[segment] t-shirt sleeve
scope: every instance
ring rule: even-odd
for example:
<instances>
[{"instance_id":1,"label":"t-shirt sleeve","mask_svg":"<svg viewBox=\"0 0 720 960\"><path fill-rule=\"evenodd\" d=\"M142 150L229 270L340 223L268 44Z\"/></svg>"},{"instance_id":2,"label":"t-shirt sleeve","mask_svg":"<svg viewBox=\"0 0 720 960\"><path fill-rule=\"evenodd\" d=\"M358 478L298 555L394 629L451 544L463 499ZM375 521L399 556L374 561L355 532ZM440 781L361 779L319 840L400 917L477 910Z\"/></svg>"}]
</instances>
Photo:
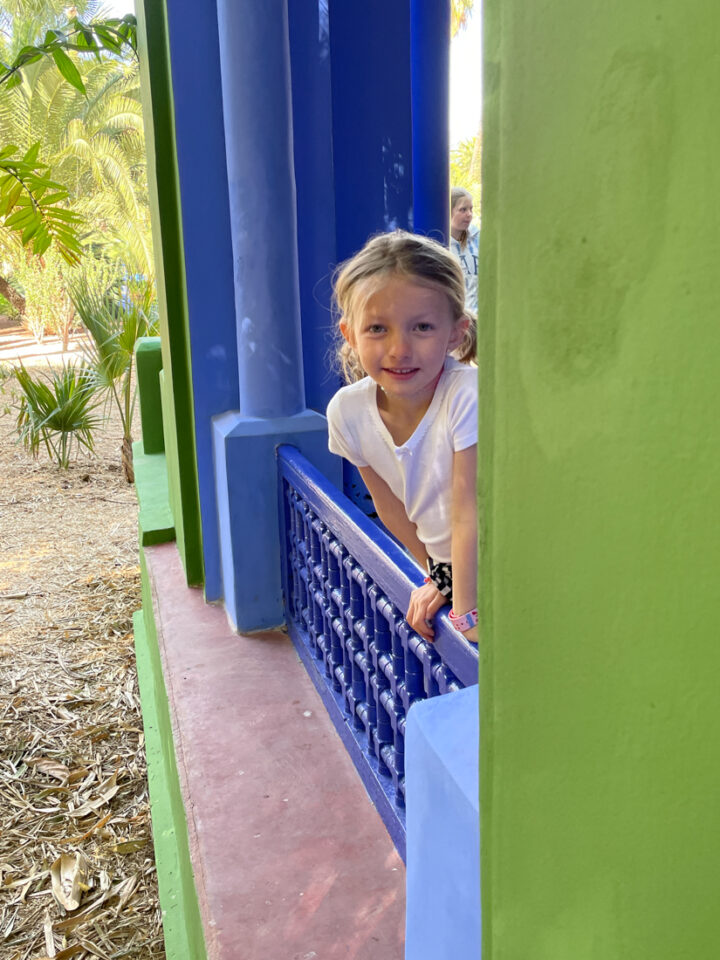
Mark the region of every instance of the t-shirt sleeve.
<instances>
[{"instance_id":1,"label":"t-shirt sleeve","mask_svg":"<svg viewBox=\"0 0 720 960\"><path fill-rule=\"evenodd\" d=\"M348 419L346 409L347 405L341 391L330 400L327 410L328 428L328 445L330 452L343 457L358 467L366 466L367 462L362 456L357 438Z\"/></svg>"},{"instance_id":2,"label":"t-shirt sleeve","mask_svg":"<svg viewBox=\"0 0 720 960\"><path fill-rule=\"evenodd\" d=\"M453 450L459 452L477 443L478 437L478 400L477 369L469 368L458 375L458 385L451 398L449 416Z\"/></svg>"}]
</instances>

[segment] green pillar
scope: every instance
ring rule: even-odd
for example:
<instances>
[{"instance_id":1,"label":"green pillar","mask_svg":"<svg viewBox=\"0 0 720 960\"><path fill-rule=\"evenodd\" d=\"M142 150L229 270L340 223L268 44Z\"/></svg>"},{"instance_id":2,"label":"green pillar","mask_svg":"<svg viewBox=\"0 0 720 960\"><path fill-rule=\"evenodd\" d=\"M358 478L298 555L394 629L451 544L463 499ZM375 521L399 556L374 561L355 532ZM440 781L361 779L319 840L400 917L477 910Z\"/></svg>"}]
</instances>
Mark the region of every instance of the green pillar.
<instances>
[{"instance_id":1,"label":"green pillar","mask_svg":"<svg viewBox=\"0 0 720 960\"><path fill-rule=\"evenodd\" d=\"M165 3L140 0L136 5L146 149L148 160L148 182L162 347L162 373L160 377L164 437L171 505L178 546L189 585L201 585L204 581L195 438L188 317L174 122L174 115Z\"/></svg>"},{"instance_id":2,"label":"green pillar","mask_svg":"<svg viewBox=\"0 0 720 960\"><path fill-rule=\"evenodd\" d=\"M665 3L654 0L556 0L538 5L521 0L488 0L486 5L481 340L481 782L483 960L713 960L718 954L718 864L720 860L720 604L718 600L720 485L720 296L718 291L720 166L720 71L717 58L720 6L707 0Z\"/></svg>"}]
</instances>

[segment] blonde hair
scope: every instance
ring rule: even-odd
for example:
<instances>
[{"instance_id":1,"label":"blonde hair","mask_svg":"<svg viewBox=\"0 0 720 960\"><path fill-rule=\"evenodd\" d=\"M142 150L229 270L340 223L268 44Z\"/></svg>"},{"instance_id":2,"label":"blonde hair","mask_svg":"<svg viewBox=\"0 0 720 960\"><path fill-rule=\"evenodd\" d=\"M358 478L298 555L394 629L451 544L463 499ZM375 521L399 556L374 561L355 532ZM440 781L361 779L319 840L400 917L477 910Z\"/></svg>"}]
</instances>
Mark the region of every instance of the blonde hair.
<instances>
[{"instance_id":1,"label":"blonde hair","mask_svg":"<svg viewBox=\"0 0 720 960\"><path fill-rule=\"evenodd\" d=\"M460 201L465 198L469 198L472 202L472 195L467 189L460 187L453 187L451 190L451 202L450 211L452 216L455 208ZM461 233L459 241L461 249L467 245L468 237L468 231L466 230Z\"/></svg>"},{"instance_id":2,"label":"blonde hair","mask_svg":"<svg viewBox=\"0 0 720 960\"><path fill-rule=\"evenodd\" d=\"M339 339L337 353L338 363L347 382L359 380L366 375L356 351L339 333L339 326L343 321L350 327L382 281L396 276L418 281L438 288L447 296L454 323L466 316L469 320L469 325L462 342L452 355L462 362L468 363L476 358L476 333L474 317L465 310L465 285L461 268L456 258L442 245L431 239L399 230L389 233L380 234L370 239L363 249L336 269L334 277L334 301Z\"/></svg>"}]
</instances>

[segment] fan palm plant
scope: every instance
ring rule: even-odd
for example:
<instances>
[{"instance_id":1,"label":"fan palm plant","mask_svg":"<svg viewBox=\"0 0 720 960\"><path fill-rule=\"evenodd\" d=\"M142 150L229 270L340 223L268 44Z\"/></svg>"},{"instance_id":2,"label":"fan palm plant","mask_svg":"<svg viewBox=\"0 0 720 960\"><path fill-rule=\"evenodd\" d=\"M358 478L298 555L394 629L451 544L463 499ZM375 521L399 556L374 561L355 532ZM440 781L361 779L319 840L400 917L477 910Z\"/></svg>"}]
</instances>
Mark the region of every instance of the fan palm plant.
<instances>
[{"instance_id":1,"label":"fan palm plant","mask_svg":"<svg viewBox=\"0 0 720 960\"><path fill-rule=\"evenodd\" d=\"M116 287L104 285L102 272L99 279L92 281L87 275L71 287L71 297L78 315L87 331L86 354L94 372L96 385L118 409L121 420L123 433L121 452L122 466L128 483L135 482L132 455L132 427L136 394L136 386L133 379L135 348L137 340L141 337L156 335L157 319L153 311L154 293L152 285L146 281L125 290L124 295Z\"/></svg>"},{"instance_id":2,"label":"fan palm plant","mask_svg":"<svg viewBox=\"0 0 720 960\"><path fill-rule=\"evenodd\" d=\"M49 455L62 468L68 468L73 449L83 447L93 453L93 431L101 421L95 412L99 402L93 373L86 364L64 365L61 370L51 369L47 377L33 376L21 363L14 373L22 393L17 423L20 440L33 457L37 457L41 446L45 447Z\"/></svg>"}]
</instances>

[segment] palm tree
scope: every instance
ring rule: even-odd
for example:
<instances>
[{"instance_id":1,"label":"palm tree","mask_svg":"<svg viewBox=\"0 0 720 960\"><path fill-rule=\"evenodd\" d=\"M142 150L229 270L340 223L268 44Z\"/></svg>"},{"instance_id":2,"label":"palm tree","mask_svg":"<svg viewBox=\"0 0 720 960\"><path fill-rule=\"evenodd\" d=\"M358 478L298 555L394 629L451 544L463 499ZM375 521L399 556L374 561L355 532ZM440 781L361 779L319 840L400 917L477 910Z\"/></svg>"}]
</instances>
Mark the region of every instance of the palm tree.
<instances>
[{"instance_id":1,"label":"palm tree","mask_svg":"<svg viewBox=\"0 0 720 960\"><path fill-rule=\"evenodd\" d=\"M127 274L153 277L149 208L145 178L145 156L137 63L113 57L89 60L73 57L79 80L74 86L47 55L23 67L19 80L11 91L0 86L0 126L6 139L24 149L34 143L42 143L41 161L47 165L47 177L66 186L72 199L74 212L84 219L76 228L80 241L93 256L123 262ZM0 269L0 292L22 311L22 275L31 279L34 291L44 282L53 287L57 282L57 270L50 271L42 260L29 264L18 237L0 230L0 263L10 266L10 275ZM21 41L37 42L38 32L44 37L44 27L68 18L61 4L46 0L35 0L31 3L13 1L5 6L3 17L12 16L12 29L1 56L8 63ZM90 15L98 11L99 3L77 4ZM59 275L66 284L71 272L62 264ZM69 313L62 325L67 332Z\"/></svg>"}]
</instances>

